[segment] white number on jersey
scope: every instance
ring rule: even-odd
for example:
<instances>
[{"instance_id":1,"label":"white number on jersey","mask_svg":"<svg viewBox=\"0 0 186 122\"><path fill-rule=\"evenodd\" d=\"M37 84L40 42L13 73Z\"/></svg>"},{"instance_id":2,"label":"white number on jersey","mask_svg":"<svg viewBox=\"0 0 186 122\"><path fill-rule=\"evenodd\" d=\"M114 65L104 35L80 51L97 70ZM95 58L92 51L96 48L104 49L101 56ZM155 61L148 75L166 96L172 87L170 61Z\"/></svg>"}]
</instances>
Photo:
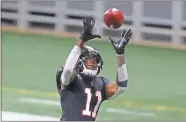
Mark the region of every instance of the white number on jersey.
<instances>
[{"instance_id":1,"label":"white number on jersey","mask_svg":"<svg viewBox=\"0 0 186 122\"><path fill-rule=\"evenodd\" d=\"M84 109L82 112L83 115L92 116L94 119L96 116L96 114L100 104L102 100L102 96L100 91L96 91L95 95L98 97L97 102L92 113L90 110L90 105L92 96L91 91L91 89L89 88L85 88L85 92L87 96L86 105L85 111Z\"/></svg>"}]
</instances>

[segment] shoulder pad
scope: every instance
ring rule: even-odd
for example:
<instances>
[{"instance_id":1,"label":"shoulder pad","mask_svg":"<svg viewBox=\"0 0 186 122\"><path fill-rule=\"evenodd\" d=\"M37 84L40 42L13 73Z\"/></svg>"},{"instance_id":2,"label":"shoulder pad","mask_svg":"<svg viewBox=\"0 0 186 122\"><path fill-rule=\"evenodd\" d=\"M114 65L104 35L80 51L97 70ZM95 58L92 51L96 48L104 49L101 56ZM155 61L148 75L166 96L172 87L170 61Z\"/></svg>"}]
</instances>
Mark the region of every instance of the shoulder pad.
<instances>
[{"instance_id":1,"label":"shoulder pad","mask_svg":"<svg viewBox=\"0 0 186 122\"><path fill-rule=\"evenodd\" d=\"M60 66L60 68L58 68L58 71L63 71L64 66Z\"/></svg>"}]
</instances>

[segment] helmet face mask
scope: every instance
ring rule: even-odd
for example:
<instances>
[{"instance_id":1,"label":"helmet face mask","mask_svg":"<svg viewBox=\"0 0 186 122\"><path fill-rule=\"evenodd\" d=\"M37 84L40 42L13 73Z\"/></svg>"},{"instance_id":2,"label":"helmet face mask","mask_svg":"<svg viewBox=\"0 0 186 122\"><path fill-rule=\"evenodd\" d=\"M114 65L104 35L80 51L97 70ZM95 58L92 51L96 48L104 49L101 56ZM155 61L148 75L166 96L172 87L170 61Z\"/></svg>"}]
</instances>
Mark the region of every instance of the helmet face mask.
<instances>
[{"instance_id":1,"label":"helmet face mask","mask_svg":"<svg viewBox=\"0 0 186 122\"><path fill-rule=\"evenodd\" d=\"M93 49L93 48L88 46L84 46L82 50L82 51L81 55L79 59L80 63L80 74L81 74L86 77L91 78L92 78L98 75L100 71L102 68L103 62L101 57L97 50Z\"/></svg>"},{"instance_id":2,"label":"helmet face mask","mask_svg":"<svg viewBox=\"0 0 186 122\"><path fill-rule=\"evenodd\" d=\"M86 59L85 59L83 63L84 65L87 69L96 70L98 68L97 64L97 60L94 58L90 57Z\"/></svg>"}]
</instances>

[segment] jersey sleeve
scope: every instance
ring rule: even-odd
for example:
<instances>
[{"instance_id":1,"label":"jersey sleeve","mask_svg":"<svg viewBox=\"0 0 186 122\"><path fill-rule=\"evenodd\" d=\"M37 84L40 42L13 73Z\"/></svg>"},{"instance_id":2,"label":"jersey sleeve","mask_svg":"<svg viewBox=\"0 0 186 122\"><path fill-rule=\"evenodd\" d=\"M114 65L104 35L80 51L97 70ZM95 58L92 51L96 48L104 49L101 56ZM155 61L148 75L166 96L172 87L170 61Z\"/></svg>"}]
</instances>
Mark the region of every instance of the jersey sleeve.
<instances>
[{"instance_id":1,"label":"jersey sleeve","mask_svg":"<svg viewBox=\"0 0 186 122\"><path fill-rule=\"evenodd\" d=\"M64 86L62 87L70 89L72 85L72 84L77 78L77 76L75 76L73 81L70 82L70 84L65 86L65 85L61 85L61 76L63 71L64 66L62 66L57 70L56 75L56 79L57 89L61 89L61 86Z\"/></svg>"},{"instance_id":2,"label":"jersey sleeve","mask_svg":"<svg viewBox=\"0 0 186 122\"><path fill-rule=\"evenodd\" d=\"M105 86L110 83L107 77L100 77L102 81L104 86Z\"/></svg>"},{"instance_id":3,"label":"jersey sleeve","mask_svg":"<svg viewBox=\"0 0 186 122\"><path fill-rule=\"evenodd\" d=\"M103 83L103 91L102 89L103 95L103 100L107 100L106 96L105 87L106 85L110 83L109 79L106 77L100 77Z\"/></svg>"},{"instance_id":4,"label":"jersey sleeve","mask_svg":"<svg viewBox=\"0 0 186 122\"><path fill-rule=\"evenodd\" d=\"M58 89L61 89L61 82L60 78L63 71L63 68L65 67L61 66L60 69L59 67L56 73L56 84Z\"/></svg>"}]
</instances>

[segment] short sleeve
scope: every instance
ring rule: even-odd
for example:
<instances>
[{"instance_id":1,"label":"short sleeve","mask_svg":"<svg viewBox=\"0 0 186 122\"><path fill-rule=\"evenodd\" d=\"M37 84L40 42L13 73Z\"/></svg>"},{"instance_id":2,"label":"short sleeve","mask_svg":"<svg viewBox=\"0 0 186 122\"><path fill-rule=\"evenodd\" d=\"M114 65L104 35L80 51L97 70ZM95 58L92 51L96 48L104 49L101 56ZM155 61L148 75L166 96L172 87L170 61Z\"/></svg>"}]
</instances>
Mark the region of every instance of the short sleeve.
<instances>
[{"instance_id":1,"label":"short sleeve","mask_svg":"<svg viewBox=\"0 0 186 122\"><path fill-rule=\"evenodd\" d=\"M110 83L108 78L106 77L100 77L103 82L104 87L105 86Z\"/></svg>"},{"instance_id":2,"label":"short sleeve","mask_svg":"<svg viewBox=\"0 0 186 122\"><path fill-rule=\"evenodd\" d=\"M108 79L109 78L104 77L100 77L103 83L103 87L102 91L103 97L103 101L107 100L106 94L105 91L105 86L110 83Z\"/></svg>"},{"instance_id":3,"label":"short sleeve","mask_svg":"<svg viewBox=\"0 0 186 122\"><path fill-rule=\"evenodd\" d=\"M61 76L63 72L64 66L62 66L57 70L56 75L56 77L57 89L61 89L61 86L63 86L65 88L70 89L72 87L72 83L77 79L77 74L75 77L73 81L71 81L69 85L61 85L61 80Z\"/></svg>"},{"instance_id":4,"label":"short sleeve","mask_svg":"<svg viewBox=\"0 0 186 122\"><path fill-rule=\"evenodd\" d=\"M60 89L61 89L61 82L60 78L63 71L63 66L62 66L59 68L58 69L56 73L56 80L57 88Z\"/></svg>"}]
</instances>

